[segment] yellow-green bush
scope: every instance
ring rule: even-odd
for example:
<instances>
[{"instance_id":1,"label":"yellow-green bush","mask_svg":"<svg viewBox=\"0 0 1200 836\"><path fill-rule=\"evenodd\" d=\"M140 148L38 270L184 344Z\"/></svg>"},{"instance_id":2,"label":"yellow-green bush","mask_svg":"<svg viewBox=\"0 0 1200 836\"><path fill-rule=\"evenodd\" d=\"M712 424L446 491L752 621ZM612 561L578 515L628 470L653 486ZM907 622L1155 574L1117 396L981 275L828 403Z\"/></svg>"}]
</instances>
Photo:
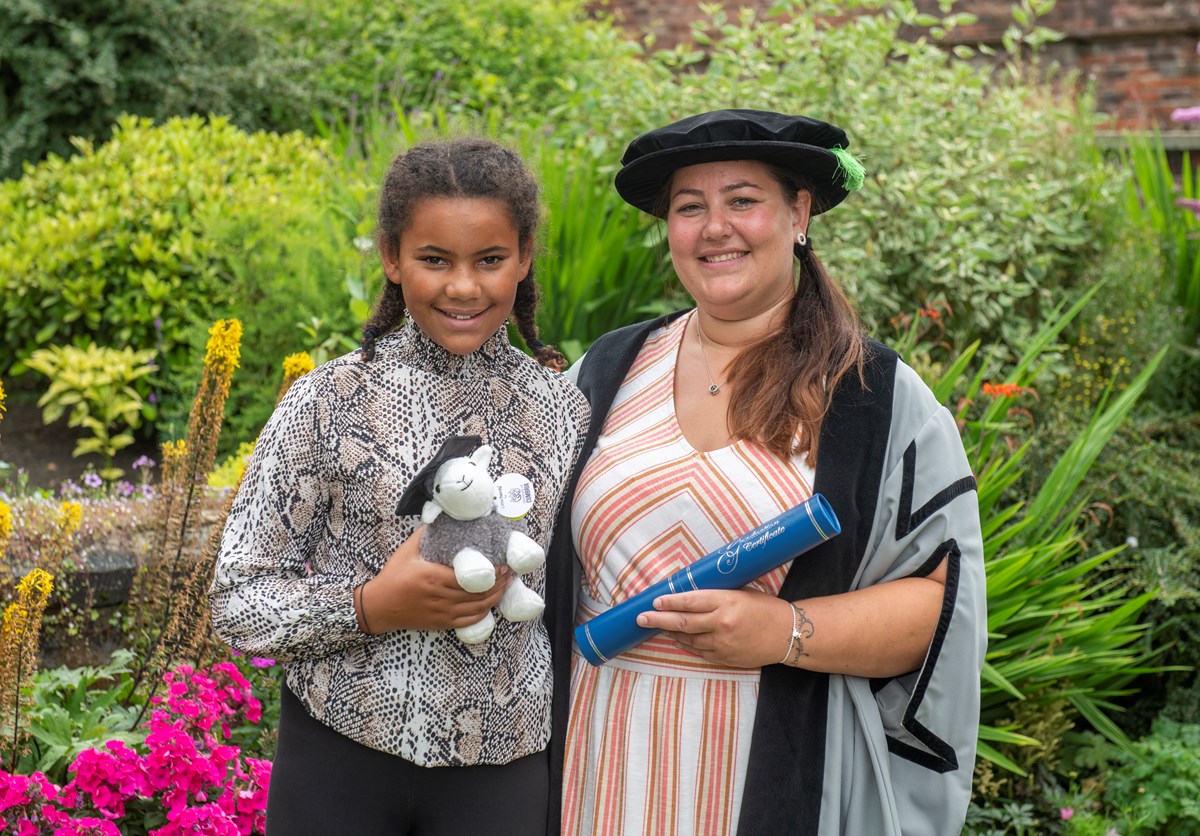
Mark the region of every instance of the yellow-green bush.
<instances>
[{"instance_id":1,"label":"yellow-green bush","mask_svg":"<svg viewBox=\"0 0 1200 836\"><path fill-rule=\"evenodd\" d=\"M605 22L589 18L583 0L415 0L398 3L365 4L343 0L269 0L258 13L275 37L317 74L304 85L323 92L342 104L342 113L376 100L386 103L394 96L410 108L434 103L475 111L498 105L518 111L531 107L540 112L564 100L580 73L602 76L619 64L626 73L632 70L634 48L619 30Z\"/></svg>"},{"instance_id":2,"label":"yellow-green bush","mask_svg":"<svg viewBox=\"0 0 1200 836\"><path fill-rule=\"evenodd\" d=\"M328 165L321 142L296 134L247 134L220 118L175 118L158 127L143 119L124 117L117 123L112 140L98 148L80 140L78 155L68 160L52 156L20 178L0 185L0 370L5 375L12 364L45 344L95 341L103 345L159 348L163 360L177 360L189 326L247 295L243 284L256 278L233 275L227 268L228 245L205 231L216 221L244 218L283 220L297 207L317 206Z\"/></svg>"}]
</instances>

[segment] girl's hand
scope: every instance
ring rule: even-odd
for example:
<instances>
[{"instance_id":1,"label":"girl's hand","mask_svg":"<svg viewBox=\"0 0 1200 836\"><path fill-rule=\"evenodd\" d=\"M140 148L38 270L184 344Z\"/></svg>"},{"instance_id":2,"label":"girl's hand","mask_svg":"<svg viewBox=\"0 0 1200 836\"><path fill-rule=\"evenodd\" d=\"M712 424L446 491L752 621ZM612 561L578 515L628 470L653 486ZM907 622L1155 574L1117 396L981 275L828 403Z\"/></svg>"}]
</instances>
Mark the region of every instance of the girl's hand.
<instances>
[{"instance_id":1,"label":"girl's hand","mask_svg":"<svg viewBox=\"0 0 1200 836\"><path fill-rule=\"evenodd\" d=\"M403 629L444 630L468 626L480 620L487 611L498 604L510 581L511 573L507 567L497 567L497 582L490 590L480 593L468 593L459 586L452 568L424 560L419 554L419 545L424 529L422 525L390 557L377 576L363 586L360 597L356 595L360 626L374 634Z\"/></svg>"},{"instance_id":2,"label":"girl's hand","mask_svg":"<svg viewBox=\"0 0 1200 836\"><path fill-rule=\"evenodd\" d=\"M663 596L654 600L655 611L638 615L639 626L664 630L669 637L706 660L733 667L754 668L780 662L787 650L793 622L792 609L786 601L762 592L747 590L702 590Z\"/></svg>"}]
</instances>

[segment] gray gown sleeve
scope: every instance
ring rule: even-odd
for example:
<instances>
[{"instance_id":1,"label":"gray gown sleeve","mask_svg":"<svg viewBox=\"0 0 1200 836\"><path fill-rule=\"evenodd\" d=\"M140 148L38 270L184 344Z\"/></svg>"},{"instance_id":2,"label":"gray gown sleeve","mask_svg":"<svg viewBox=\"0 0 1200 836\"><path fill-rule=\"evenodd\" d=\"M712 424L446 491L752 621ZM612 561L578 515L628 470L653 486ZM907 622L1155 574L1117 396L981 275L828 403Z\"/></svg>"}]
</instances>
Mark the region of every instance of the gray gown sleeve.
<instances>
[{"instance_id":1,"label":"gray gown sleeve","mask_svg":"<svg viewBox=\"0 0 1200 836\"><path fill-rule=\"evenodd\" d=\"M986 594L982 539L974 481L953 416L937 402L915 372L901 363L896 371L895 404L882 485L868 553L855 584L855 589L905 577L928 575L944 561L947 566L945 590L936 630L922 666L908 675L882 680L834 676L831 705L844 708L840 723L831 723L838 739L829 738L836 749L857 740L858 756L843 750L832 759L845 770L839 778L826 774L826 800L843 812L838 832L947 836L960 833L971 793L980 706L980 674L986 649ZM864 804L861 794L855 805L837 789L837 782L849 778L857 789L876 787L875 803Z\"/></svg>"}]
</instances>

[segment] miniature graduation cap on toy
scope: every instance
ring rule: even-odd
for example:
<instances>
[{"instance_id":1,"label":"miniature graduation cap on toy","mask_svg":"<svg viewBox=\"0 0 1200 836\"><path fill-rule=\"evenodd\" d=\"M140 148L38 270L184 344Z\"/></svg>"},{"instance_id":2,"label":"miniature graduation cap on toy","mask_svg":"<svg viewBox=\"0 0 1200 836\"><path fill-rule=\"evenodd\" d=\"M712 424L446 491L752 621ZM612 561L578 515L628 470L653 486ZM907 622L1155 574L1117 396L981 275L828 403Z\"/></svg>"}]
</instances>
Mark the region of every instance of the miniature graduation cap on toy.
<instances>
[{"instance_id":1,"label":"miniature graduation cap on toy","mask_svg":"<svg viewBox=\"0 0 1200 836\"><path fill-rule=\"evenodd\" d=\"M438 470L447 460L471 455L483 443L480 436L452 436L446 440L430 462L419 471L401 497L397 506L396 513L401 516L421 514L426 501L432 500L434 481Z\"/></svg>"}]
</instances>

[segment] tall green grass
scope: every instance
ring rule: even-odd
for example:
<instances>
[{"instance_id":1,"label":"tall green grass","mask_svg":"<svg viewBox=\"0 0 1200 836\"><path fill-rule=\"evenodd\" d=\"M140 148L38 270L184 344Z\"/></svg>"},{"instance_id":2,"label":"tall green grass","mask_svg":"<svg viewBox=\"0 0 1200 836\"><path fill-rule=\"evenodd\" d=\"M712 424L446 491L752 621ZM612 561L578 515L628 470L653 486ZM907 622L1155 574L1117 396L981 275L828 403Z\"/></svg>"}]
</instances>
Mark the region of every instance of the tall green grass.
<instances>
[{"instance_id":1,"label":"tall green grass","mask_svg":"<svg viewBox=\"0 0 1200 836\"><path fill-rule=\"evenodd\" d=\"M988 363L980 359L975 342L930 383L944 403L957 396L965 448L977 479L986 563L989 643L984 666L979 755L1017 773L1025 772L995 744L1032 745L1039 743L1012 722L1015 701L1047 706L1064 699L1094 728L1122 746L1129 741L1112 718L1117 698L1128 694L1133 678L1152 669L1152 654L1144 644L1147 627L1137 619L1152 595L1135 593L1106 570L1120 549L1090 553L1082 540L1082 513L1092 493L1087 484L1090 468L1144 391L1167 352L1161 350L1123 391L1106 396L1039 486L1023 495L1027 456L1035 442L1026 415L1011 396L992 397L982 390L987 380ZM1042 328L1002 382L1028 390L1047 366L1058 337L1097 291L1098 286ZM897 348L911 354L915 344L908 338Z\"/></svg>"},{"instance_id":2,"label":"tall green grass","mask_svg":"<svg viewBox=\"0 0 1200 836\"><path fill-rule=\"evenodd\" d=\"M546 142L522 150L535 166L542 185L547 214L544 257L538 262L538 282L543 293L538 324L545 334L552 336L570 360L575 361L596 338L610 330L686 305L680 292L672 293L667 279L672 273L659 233L643 213L624 203L612 186L611 160L598 158L589 148L561 148Z\"/></svg>"},{"instance_id":3,"label":"tall green grass","mask_svg":"<svg viewBox=\"0 0 1200 836\"><path fill-rule=\"evenodd\" d=\"M1200 210L1200 179L1196 175L1189 153L1184 152L1178 185L1161 137L1155 133L1147 138L1131 137L1123 154L1125 162L1134 175L1125 197L1126 212L1130 218L1145 220L1160 239L1166 264L1166 280L1172 285L1175 301L1182 309L1185 323L1191 336L1200 334L1200 221L1196 213L1177 204L1177 200L1198 201L1194 205Z\"/></svg>"}]
</instances>

